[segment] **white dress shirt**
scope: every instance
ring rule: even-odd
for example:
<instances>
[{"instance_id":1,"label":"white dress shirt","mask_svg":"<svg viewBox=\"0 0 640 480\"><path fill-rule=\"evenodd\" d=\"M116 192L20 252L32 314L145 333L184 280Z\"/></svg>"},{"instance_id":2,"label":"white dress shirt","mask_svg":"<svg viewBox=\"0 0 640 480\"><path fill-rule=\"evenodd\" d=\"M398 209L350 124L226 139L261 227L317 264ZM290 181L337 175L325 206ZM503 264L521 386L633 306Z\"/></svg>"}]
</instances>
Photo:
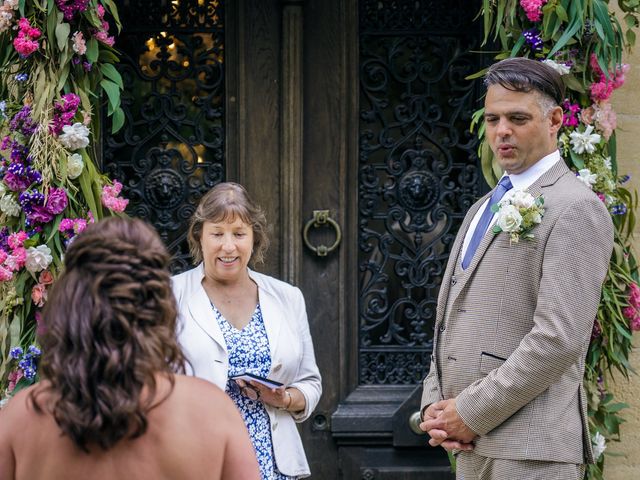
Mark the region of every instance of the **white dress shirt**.
<instances>
[{"instance_id":1,"label":"white dress shirt","mask_svg":"<svg viewBox=\"0 0 640 480\"><path fill-rule=\"evenodd\" d=\"M541 159L522 173L518 174L512 174L508 175L514 190L525 190L531 185L561 159L560 152L557 150ZM486 207L490 199L490 196L479 209L472 220L464 238L463 245L460 255L460 263L464 258L465 254L476 226ZM496 220L495 213L486 231L490 231ZM503 177L508 174L504 173Z\"/></svg>"}]
</instances>

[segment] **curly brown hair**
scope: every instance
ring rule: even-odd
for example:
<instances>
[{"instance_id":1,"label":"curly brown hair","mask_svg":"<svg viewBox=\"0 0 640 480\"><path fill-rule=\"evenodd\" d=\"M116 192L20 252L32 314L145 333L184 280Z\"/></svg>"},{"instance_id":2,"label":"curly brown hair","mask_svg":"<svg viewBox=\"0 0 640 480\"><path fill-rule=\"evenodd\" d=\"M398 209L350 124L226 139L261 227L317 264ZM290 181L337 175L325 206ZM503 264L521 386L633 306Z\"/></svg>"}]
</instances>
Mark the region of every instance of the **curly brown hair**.
<instances>
[{"instance_id":1,"label":"curly brown hair","mask_svg":"<svg viewBox=\"0 0 640 480\"><path fill-rule=\"evenodd\" d=\"M195 264L199 263L203 260L201 242L203 226L205 222L220 222L228 220L233 221L237 216L253 229L253 250L250 262L253 265L264 262L264 255L269 246L268 227L264 212L250 197L245 188L240 184L232 182L223 182L216 185L203 196L191 218L188 234L188 241L192 257Z\"/></svg>"},{"instance_id":2,"label":"curly brown hair","mask_svg":"<svg viewBox=\"0 0 640 480\"><path fill-rule=\"evenodd\" d=\"M174 372L184 372L185 359L176 340L176 304L171 288L168 266L170 257L156 232L140 220L113 217L91 225L73 240L64 257L65 270L54 286L42 315L45 331L40 340L43 350L41 373L48 386L32 396L36 410L42 412L43 408L38 403L39 394L45 391L52 393L51 412L61 430L81 449L88 452L91 445L98 445L105 451L124 438L135 438L146 432L148 412L167 398L156 399L156 374L165 375L174 387Z\"/></svg>"}]
</instances>

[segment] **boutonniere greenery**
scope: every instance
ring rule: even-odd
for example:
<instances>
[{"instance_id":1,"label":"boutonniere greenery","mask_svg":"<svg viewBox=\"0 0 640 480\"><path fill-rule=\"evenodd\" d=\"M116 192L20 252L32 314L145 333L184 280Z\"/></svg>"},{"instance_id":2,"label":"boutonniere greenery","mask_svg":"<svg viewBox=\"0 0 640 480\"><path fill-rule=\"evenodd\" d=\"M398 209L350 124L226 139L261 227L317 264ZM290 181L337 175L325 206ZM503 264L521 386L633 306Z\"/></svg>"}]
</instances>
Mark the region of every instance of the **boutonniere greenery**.
<instances>
[{"instance_id":1,"label":"boutonniere greenery","mask_svg":"<svg viewBox=\"0 0 640 480\"><path fill-rule=\"evenodd\" d=\"M543 207L544 203L544 199L542 195L534 197L529 193L524 190L514 190L507 193L499 202L492 206L492 211L497 214L497 220L492 230L496 234L504 232L509 234L511 243L517 243L521 238L526 239L532 239L534 236L530 232L534 226L540 223L545 211Z\"/></svg>"}]
</instances>

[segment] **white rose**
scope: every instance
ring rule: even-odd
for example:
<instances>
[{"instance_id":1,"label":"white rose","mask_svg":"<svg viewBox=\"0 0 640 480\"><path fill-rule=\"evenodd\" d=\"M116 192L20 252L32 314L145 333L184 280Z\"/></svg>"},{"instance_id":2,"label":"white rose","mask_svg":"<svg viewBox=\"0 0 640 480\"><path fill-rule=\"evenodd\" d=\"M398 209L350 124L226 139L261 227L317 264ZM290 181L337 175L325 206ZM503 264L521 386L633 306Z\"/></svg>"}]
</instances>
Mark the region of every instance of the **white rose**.
<instances>
[{"instance_id":1,"label":"white rose","mask_svg":"<svg viewBox=\"0 0 640 480\"><path fill-rule=\"evenodd\" d=\"M80 176L83 170L84 164L81 154L75 153L68 157L67 172L67 176L71 179L75 179Z\"/></svg>"},{"instance_id":2,"label":"white rose","mask_svg":"<svg viewBox=\"0 0 640 480\"><path fill-rule=\"evenodd\" d=\"M592 185L596 183L597 179L597 175L596 174L592 174L590 170L586 168L578 171L577 179L584 183L587 187L592 188Z\"/></svg>"},{"instance_id":3,"label":"white rose","mask_svg":"<svg viewBox=\"0 0 640 480\"><path fill-rule=\"evenodd\" d=\"M501 207L498 213L497 224L504 232L513 232L518 230L521 225L522 221L522 217L519 212L517 208L513 205L506 205Z\"/></svg>"},{"instance_id":4,"label":"white rose","mask_svg":"<svg viewBox=\"0 0 640 480\"><path fill-rule=\"evenodd\" d=\"M31 272L34 273L47 269L53 259L50 248L45 245L40 245L37 247L30 247L27 251L27 256L25 264L26 268Z\"/></svg>"},{"instance_id":5,"label":"white rose","mask_svg":"<svg viewBox=\"0 0 640 480\"><path fill-rule=\"evenodd\" d=\"M13 196L9 194L4 194L0 199L0 210L7 215L16 217L20 215L21 210L20 206L13 197Z\"/></svg>"},{"instance_id":6,"label":"white rose","mask_svg":"<svg viewBox=\"0 0 640 480\"><path fill-rule=\"evenodd\" d=\"M528 209L534 205L535 201L534 197L529 193L522 190L516 190L511 197L511 203L518 208L524 208Z\"/></svg>"},{"instance_id":7,"label":"white rose","mask_svg":"<svg viewBox=\"0 0 640 480\"><path fill-rule=\"evenodd\" d=\"M66 124L63 128L63 132L59 137L60 142L67 148L70 150L75 150L86 147L89 143L89 139L88 139L90 132L88 128L80 122L77 122L70 126Z\"/></svg>"}]
</instances>

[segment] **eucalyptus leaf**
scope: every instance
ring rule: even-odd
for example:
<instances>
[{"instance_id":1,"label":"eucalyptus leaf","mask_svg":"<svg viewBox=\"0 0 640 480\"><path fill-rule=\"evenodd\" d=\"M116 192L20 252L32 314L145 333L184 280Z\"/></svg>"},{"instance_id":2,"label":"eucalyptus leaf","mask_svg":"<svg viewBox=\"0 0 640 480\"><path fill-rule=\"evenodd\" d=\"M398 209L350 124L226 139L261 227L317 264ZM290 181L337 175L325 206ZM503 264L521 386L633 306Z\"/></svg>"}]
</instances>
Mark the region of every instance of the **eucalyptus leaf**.
<instances>
[{"instance_id":1,"label":"eucalyptus leaf","mask_svg":"<svg viewBox=\"0 0 640 480\"><path fill-rule=\"evenodd\" d=\"M99 67L101 71L104 76L109 79L116 83L119 88L122 89L124 88L122 79L121 75L118 71L113 65L109 63L104 64Z\"/></svg>"},{"instance_id":2,"label":"eucalyptus leaf","mask_svg":"<svg viewBox=\"0 0 640 480\"><path fill-rule=\"evenodd\" d=\"M118 85L112 81L106 79L100 80L100 85L106 93L108 97L110 109L113 111L118 108L120 104L120 89Z\"/></svg>"},{"instance_id":3,"label":"eucalyptus leaf","mask_svg":"<svg viewBox=\"0 0 640 480\"><path fill-rule=\"evenodd\" d=\"M57 25L55 29L55 34L56 36L58 49L61 51L66 47L69 39L70 31L70 25L64 22Z\"/></svg>"},{"instance_id":4,"label":"eucalyptus leaf","mask_svg":"<svg viewBox=\"0 0 640 480\"><path fill-rule=\"evenodd\" d=\"M92 37L86 43L87 48L85 54L88 61L93 64L98 60L99 52L99 48L98 41Z\"/></svg>"}]
</instances>

